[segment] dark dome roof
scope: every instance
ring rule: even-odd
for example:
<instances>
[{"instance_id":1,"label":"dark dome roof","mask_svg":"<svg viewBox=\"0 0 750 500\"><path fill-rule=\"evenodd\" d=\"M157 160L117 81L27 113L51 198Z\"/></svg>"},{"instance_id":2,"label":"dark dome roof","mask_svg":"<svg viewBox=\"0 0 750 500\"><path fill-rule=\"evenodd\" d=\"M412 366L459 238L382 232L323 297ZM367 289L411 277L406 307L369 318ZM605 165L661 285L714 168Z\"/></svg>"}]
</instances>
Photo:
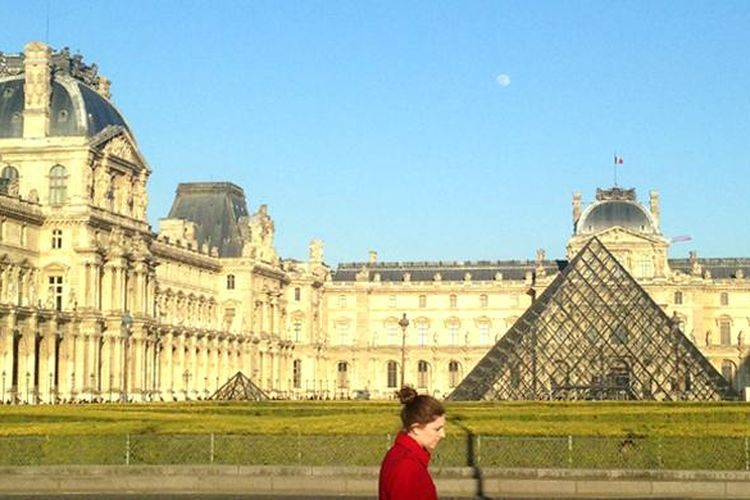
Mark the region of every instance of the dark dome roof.
<instances>
[{"instance_id":1,"label":"dark dome roof","mask_svg":"<svg viewBox=\"0 0 750 500\"><path fill-rule=\"evenodd\" d=\"M633 231L652 234L657 232L654 227L653 220L643 207L634 201L620 200L605 200L595 202L584 211L577 225L576 232L580 234L587 234L596 233L609 228L617 226Z\"/></svg>"},{"instance_id":2,"label":"dark dome roof","mask_svg":"<svg viewBox=\"0 0 750 500\"><path fill-rule=\"evenodd\" d=\"M69 76L62 74L53 79L50 109L49 136L81 136L92 137L108 126L119 126L129 130L128 126L117 109L105 98L82 82ZM9 78L0 79L0 138L20 138L23 134L24 85L24 76L22 74Z\"/></svg>"}]
</instances>

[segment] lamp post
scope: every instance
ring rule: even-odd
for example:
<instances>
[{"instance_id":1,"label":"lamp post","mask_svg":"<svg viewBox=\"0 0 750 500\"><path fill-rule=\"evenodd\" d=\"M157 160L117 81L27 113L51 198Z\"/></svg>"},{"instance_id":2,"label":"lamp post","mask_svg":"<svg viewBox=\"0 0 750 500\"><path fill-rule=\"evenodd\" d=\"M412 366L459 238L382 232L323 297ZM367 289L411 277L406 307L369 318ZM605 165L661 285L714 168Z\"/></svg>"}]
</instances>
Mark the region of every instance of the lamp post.
<instances>
[{"instance_id":1,"label":"lamp post","mask_svg":"<svg viewBox=\"0 0 750 500\"><path fill-rule=\"evenodd\" d=\"M188 386L190 374L188 370L186 369L183 374L184 385L185 401L189 400L188 399Z\"/></svg>"},{"instance_id":2,"label":"lamp post","mask_svg":"<svg viewBox=\"0 0 750 500\"><path fill-rule=\"evenodd\" d=\"M402 330L402 337L401 360L401 387L405 386L404 385L405 361L405 350L406 330L409 325L409 321L405 312L403 315L401 319L398 323Z\"/></svg>"}]
</instances>

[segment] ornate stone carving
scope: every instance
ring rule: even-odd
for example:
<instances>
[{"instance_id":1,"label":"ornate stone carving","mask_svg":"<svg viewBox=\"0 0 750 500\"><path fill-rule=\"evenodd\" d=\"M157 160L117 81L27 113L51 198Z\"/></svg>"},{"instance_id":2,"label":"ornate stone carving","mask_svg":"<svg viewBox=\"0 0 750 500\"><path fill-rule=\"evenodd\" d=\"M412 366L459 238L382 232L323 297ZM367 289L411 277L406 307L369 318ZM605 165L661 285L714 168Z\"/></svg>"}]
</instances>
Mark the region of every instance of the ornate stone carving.
<instances>
[{"instance_id":1,"label":"ornate stone carving","mask_svg":"<svg viewBox=\"0 0 750 500\"><path fill-rule=\"evenodd\" d=\"M108 142L104 149L104 153L121 158L134 163L136 162L137 156L133 147L127 139L120 135Z\"/></svg>"}]
</instances>

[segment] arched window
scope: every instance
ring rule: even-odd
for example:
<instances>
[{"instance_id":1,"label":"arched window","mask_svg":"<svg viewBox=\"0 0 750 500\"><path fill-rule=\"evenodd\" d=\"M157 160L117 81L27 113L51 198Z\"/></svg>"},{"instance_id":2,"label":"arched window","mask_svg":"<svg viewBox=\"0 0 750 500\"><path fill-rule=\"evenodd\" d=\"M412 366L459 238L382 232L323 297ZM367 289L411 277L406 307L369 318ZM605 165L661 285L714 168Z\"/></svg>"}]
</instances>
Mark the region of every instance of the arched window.
<instances>
[{"instance_id":1,"label":"arched window","mask_svg":"<svg viewBox=\"0 0 750 500\"><path fill-rule=\"evenodd\" d=\"M736 370L736 366L732 361L728 360L723 360L721 368L722 376L726 379L729 384L733 386Z\"/></svg>"},{"instance_id":2,"label":"arched window","mask_svg":"<svg viewBox=\"0 0 750 500\"><path fill-rule=\"evenodd\" d=\"M293 386L296 390L301 388L301 373L302 361L299 359L295 359L293 362Z\"/></svg>"},{"instance_id":3,"label":"arched window","mask_svg":"<svg viewBox=\"0 0 750 500\"><path fill-rule=\"evenodd\" d=\"M49 201L50 205L60 205L65 202L66 194L67 175L65 167L61 165L55 165L50 169L49 178Z\"/></svg>"},{"instance_id":4,"label":"arched window","mask_svg":"<svg viewBox=\"0 0 750 500\"><path fill-rule=\"evenodd\" d=\"M232 274L228 274L226 280L226 286L228 290L234 290L235 288L235 276Z\"/></svg>"},{"instance_id":5,"label":"arched window","mask_svg":"<svg viewBox=\"0 0 750 500\"><path fill-rule=\"evenodd\" d=\"M397 388L398 372L398 363L395 361L389 361L387 364L387 388Z\"/></svg>"},{"instance_id":6,"label":"arched window","mask_svg":"<svg viewBox=\"0 0 750 500\"><path fill-rule=\"evenodd\" d=\"M420 388L427 388L429 385L429 363L424 360L419 360L418 365L418 371L417 386Z\"/></svg>"},{"instance_id":7,"label":"arched window","mask_svg":"<svg viewBox=\"0 0 750 500\"><path fill-rule=\"evenodd\" d=\"M10 165L8 165L3 168L1 174L0 172L0 177L10 180L10 181L18 179L18 172L16 168Z\"/></svg>"},{"instance_id":8,"label":"arched window","mask_svg":"<svg viewBox=\"0 0 750 500\"><path fill-rule=\"evenodd\" d=\"M460 381L461 376L460 373L460 365L458 361L453 360L449 362L449 387L452 388L456 386Z\"/></svg>"},{"instance_id":9,"label":"arched window","mask_svg":"<svg viewBox=\"0 0 750 500\"><path fill-rule=\"evenodd\" d=\"M348 389L349 387L348 362L343 361L337 362L337 389Z\"/></svg>"}]
</instances>

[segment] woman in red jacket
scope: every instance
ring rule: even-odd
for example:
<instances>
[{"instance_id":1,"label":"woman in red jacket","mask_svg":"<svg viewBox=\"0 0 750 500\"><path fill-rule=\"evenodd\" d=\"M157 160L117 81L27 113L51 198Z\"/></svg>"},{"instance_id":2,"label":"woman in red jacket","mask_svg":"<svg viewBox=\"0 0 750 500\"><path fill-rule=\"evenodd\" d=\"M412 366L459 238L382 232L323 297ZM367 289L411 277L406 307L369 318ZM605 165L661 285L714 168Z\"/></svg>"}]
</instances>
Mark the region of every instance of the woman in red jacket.
<instances>
[{"instance_id":1,"label":"woman in red jacket","mask_svg":"<svg viewBox=\"0 0 750 500\"><path fill-rule=\"evenodd\" d=\"M428 470L428 466L431 454L445 435L445 411L441 403L429 395L419 395L412 387L404 387L397 393L403 406L401 413L402 429L397 436L395 442L385 456L381 466L379 480L379 500L437 500L436 489Z\"/></svg>"}]
</instances>

